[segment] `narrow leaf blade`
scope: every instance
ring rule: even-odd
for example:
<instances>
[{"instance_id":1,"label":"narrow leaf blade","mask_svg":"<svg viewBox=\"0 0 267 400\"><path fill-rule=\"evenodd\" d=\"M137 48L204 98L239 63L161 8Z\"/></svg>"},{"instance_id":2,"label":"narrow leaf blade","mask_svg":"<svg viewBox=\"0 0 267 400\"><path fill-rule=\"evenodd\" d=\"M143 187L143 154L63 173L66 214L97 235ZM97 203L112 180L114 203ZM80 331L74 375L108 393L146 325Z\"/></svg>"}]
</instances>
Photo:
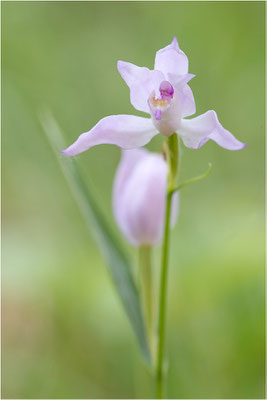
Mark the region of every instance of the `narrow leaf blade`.
<instances>
[{"instance_id":1,"label":"narrow leaf blade","mask_svg":"<svg viewBox=\"0 0 267 400\"><path fill-rule=\"evenodd\" d=\"M150 353L147 341L145 326L140 301L139 294L132 275L130 264L104 217L100 211L92 194L82 178L75 159L61 155L60 151L66 147L63 136L59 127L52 115L46 111L41 114L40 118L43 129L55 154L61 169L68 183L81 212L103 255L107 263L111 275L118 293L134 331L142 353L146 361L150 364L151 360Z\"/></svg>"}]
</instances>

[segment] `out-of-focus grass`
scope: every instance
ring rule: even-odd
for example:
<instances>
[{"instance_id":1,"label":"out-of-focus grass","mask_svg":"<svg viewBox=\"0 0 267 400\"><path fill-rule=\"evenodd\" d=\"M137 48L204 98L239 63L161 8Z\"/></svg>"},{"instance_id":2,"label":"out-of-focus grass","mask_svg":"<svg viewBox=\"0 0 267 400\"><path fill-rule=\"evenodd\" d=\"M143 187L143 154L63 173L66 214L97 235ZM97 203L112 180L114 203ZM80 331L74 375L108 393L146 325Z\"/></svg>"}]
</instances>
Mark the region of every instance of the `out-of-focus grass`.
<instances>
[{"instance_id":1,"label":"out-of-focus grass","mask_svg":"<svg viewBox=\"0 0 267 400\"><path fill-rule=\"evenodd\" d=\"M209 161L214 167L211 175L205 180L181 191L180 219L172 238L168 325L169 375L168 383L169 398L264 398L264 190L264 2L142 2L137 3L73 2L14 2L2 4L2 60L3 226L3 255L2 394L4 398L127 398L151 396L148 378L144 370L128 323L94 242L88 233L38 122L37 110L44 105L50 108L65 131L69 144L106 114L137 113L130 104L128 90L115 68L118 59L152 67L155 51L169 43L174 35L178 37L181 47L189 57L190 71L197 75L190 84L194 92L198 114L215 108L223 125L248 144L244 151L230 153L210 142L197 152L183 148L182 177L187 178L204 171ZM104 211L114 223L111 208L112 181L120 155L119 149L111 146L99 146L77 157L85 176L94 188ZM148 147L160 152L162 138L157 136ZM158 268L160 249L156 249L154 256ZM125 244L130 254L135 258L135 252Z\"/></svg>"}]
</instances>

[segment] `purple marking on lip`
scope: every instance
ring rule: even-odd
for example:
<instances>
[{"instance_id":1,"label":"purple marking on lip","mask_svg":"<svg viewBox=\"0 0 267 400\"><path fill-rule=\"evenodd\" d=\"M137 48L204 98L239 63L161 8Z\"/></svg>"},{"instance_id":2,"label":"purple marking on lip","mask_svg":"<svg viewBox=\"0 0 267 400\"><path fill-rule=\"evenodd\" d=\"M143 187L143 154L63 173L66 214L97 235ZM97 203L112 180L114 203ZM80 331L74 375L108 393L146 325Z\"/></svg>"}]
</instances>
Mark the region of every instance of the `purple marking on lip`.
<instances>
[{"instance_id":1,"label":"purple marking on lip","mask_svg":"<svg viewBox=\"0 0 267 400\"><path fill-rule=\"evenodd\" d=\"M156 108L154 115L155 113L155 119L157 120L161 120L161 114L162 114L161 110L157 109Z\"/></svg>"},{"instance_id":2,"label":"purple marking on lip","mask_svg":"<svg viewBox=\"0 0 267 400\"><path fill-rule=\"evenodd\" d=\"M173 98L174 90L173 86L167 81L162 81L160 85L159 89L161 96L162 99L167 99L169 100Z\"/></svg>"}]
</instances>

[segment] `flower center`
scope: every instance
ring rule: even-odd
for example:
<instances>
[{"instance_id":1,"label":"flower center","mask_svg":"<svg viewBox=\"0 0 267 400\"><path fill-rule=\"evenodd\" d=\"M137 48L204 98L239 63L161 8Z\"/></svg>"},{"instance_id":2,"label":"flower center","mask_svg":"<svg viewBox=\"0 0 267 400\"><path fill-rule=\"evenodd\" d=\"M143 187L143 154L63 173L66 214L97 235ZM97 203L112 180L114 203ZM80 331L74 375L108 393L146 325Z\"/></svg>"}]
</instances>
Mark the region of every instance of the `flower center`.
<instances>
[{"instance_id":1,"label":"flower center","mask_svg":"<svg viewBox=\"0 0 267 400\"><path fill-rule=\"evenodd\" d=\"M155 93L151 96L150 101L150 103L153 108L154 113L156 120L161 120L161 115L169 106L173 98L174 92L173 86L167 81L162 81L159 88L160 95L159 99L155 97Z\"/></svg>"},{"instance_id":2,"label":"flower center","mask_svg":"<svg viewBox=\"0 0 267 400\"><path fill-rule=\"evenodd\" d=\"M159 90L161 94L161 98L171 100L173 98L174 90L173 86L167 81L162 81L164 82L161 82Z\"/></svg>"}]
</instances>

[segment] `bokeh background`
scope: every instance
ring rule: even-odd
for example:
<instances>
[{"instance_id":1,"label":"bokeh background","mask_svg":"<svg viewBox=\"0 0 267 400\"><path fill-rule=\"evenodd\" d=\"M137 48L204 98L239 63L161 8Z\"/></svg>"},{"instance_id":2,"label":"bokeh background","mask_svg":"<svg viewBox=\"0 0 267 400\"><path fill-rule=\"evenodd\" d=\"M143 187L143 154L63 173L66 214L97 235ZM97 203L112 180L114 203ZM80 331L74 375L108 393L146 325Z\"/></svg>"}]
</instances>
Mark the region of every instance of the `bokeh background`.
<instances>
[{"instance_id":1,"label":"bokeh background","mask_svg":"<svg viewBox=\"0 0 267 400\"><path fill-rule=\"evenodd\" d=\"M195 95L198 114L215 108L223 125L248 145L244 151L228 152L211 141L198 151L183 148L182 165L182 179L204 172L209 161L213 163L213 173L205 180L181 191L180 218L172 236L168 315L168 350L169 357L168 398L264 398L264 2L3 2L2 7L2 186L3 199L2 280L2 397L8 398L151 398L151 382L140 357L132 332L98 249L81 216L39 122L38 112L44 106L50 109L61 126L68 144L106 115L125 113L140 115L130 104L128 89L116 69L117 59L153 68L155 50L166 46L176 34L181 47L189 57L190 69L197 76L190 83ZM114 146L102 145L76 157L85 178L97 197L100 205L116 231L111 206L112 182L120 156L120 150ZM162 137L158 136L147 147L160 152ZM134 264L137 253L121 238ZM155 270L158 271L160 248L154 251Z\"/></svg>"}]
</instances>

